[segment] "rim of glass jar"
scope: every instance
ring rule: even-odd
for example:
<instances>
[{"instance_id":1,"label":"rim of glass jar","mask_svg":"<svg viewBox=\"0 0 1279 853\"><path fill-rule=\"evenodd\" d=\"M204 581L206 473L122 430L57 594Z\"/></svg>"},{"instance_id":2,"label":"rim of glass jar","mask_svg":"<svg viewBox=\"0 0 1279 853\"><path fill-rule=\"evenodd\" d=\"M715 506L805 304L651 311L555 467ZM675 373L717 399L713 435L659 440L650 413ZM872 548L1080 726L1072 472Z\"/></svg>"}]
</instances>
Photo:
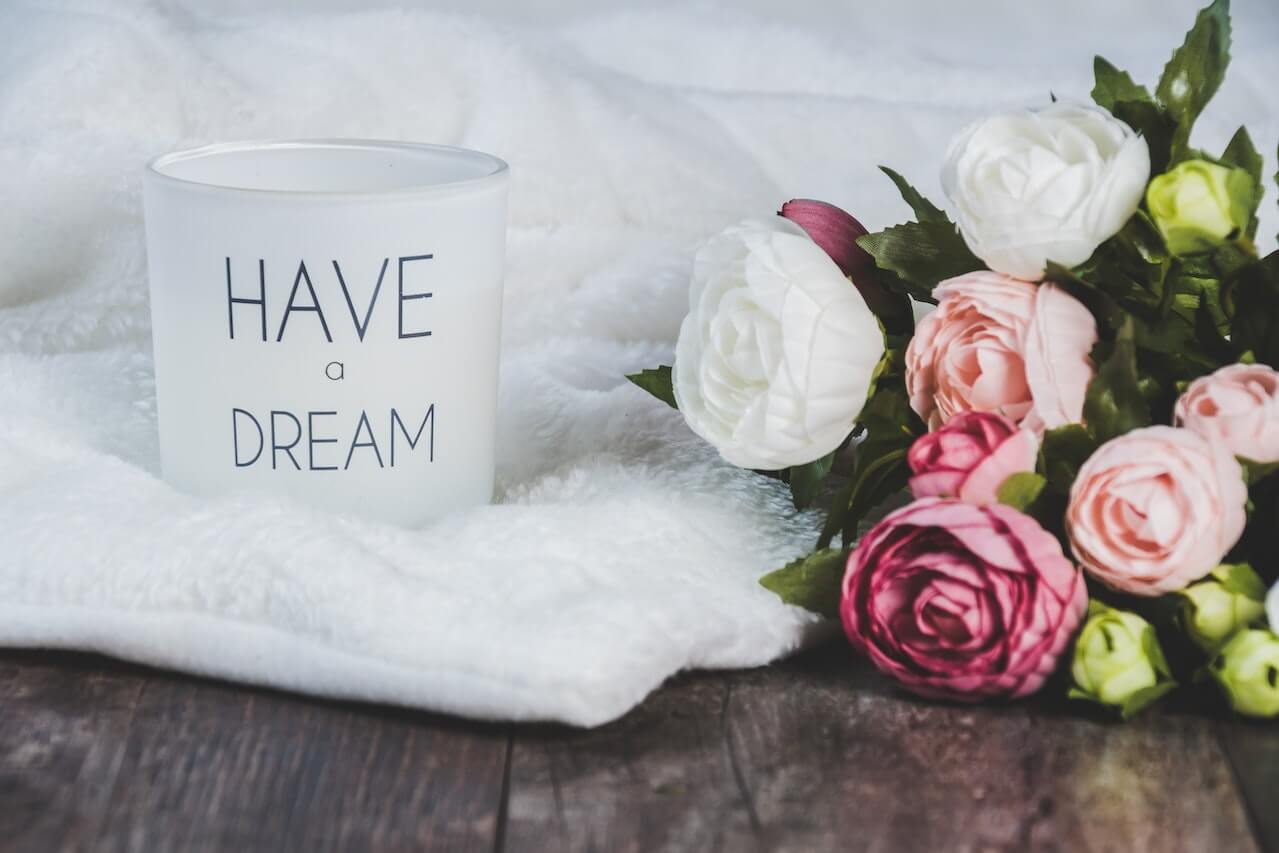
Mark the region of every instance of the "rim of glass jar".
<instances>
[{"instance_id":1,"label":"rim of glass jar","mask_svg":"<svg viewBox=\"0 0 1279 853\"><path fill-rule=\"evenodd\" d=\"M453 194L459 191L476 189L506 180L510 166L502 159L490 154L457 146L407 141L343 138L290 138L286 139L252 140L215 143L166 153L153 158L146 165L146 175L150 180L186 190L221 194L315 200L356 200L389 199ZM429 152L457 159L483 163L486 167L483 172L472 177L428 183L411 183L391 188L341 190L256 187L204 181L181 177L165 172L165 168L184 161L248 151L298 150L305 149L358 149L398 152Z\"/></svg>"}]
</instances>

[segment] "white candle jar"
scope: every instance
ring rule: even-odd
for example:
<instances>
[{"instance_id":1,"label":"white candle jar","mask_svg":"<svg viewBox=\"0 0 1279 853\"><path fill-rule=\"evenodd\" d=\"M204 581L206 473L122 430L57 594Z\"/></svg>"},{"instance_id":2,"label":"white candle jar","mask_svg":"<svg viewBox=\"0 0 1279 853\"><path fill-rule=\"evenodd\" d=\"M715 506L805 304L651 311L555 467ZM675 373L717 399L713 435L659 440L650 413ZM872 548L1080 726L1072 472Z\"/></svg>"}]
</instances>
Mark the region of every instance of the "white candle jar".
<instances>
[{"instance_id":1,"label":"white candle jar","mask_svg":"<svg viewBox=\"0 0 1279 853\"><path fill-rule=\"evenodd\" d=\"M316 507L409 525L492 500L494 448L508 169L497 157L456 148L395 142L317 140L217 145L162 156L149 164L143 179L162 471L166 481L185 491L206 495L252 492L286 495Z\"/></svg>"}]
</instances>

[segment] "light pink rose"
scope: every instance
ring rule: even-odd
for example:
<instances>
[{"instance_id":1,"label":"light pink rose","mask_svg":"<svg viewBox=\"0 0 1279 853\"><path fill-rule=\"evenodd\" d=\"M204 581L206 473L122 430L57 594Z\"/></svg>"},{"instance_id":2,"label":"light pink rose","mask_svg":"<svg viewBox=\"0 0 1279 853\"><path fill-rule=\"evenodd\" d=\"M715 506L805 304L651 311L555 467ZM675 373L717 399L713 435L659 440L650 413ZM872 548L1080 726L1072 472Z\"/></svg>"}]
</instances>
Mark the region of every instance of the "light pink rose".
<instances>
[{"instance_id":1,"label":"light pink rose","mask_svg":"<svg viewBox=\"0 0 1279 853\"><path fill-rule=\"evenodd\" d=\"M939 307L920 321L906 352L906 381L912 407L932 430L962 411L996 412L1036 432L1081 421L1085 392L1094 371L1089 354L1097 338L1096 320L1083 305L1055 284L1038 285L983 270L943 281L934 291Z\"/></svg>"},{"instance_id":2,"label":"light pink rose","mask_svg":"<svg viewBox=\"0 0 1279 853\"><path fill-rule=\"evenodd\" d=\"M964 412L953 417L937 430L915 439L906 458L914 476L909 480L910 489L915 497L956 497L975 506L998 503L998 489L1010 475L1035 470L1039 441L1033 431L1018 428L1012 421L998 414L982 412Z\"/></svg>"},{"instance_id":3,"label":"light pink rose","mask_svg":"<svg viewBox=\"0 0 1279 853\"><path fill-rule=\"evenodd\" d=\"M1279 462L1279 372L1264 364L1232 364L1193 381L1176 403L1174 414L1175 423L1227 448L1233 455L1259 463Z\"/></svg>"},{"instance_id":4,"label":"light pink rose","mask_svg":"<svg viewBox=\"0 0 1279 853\"><path fill-rule=\"evenodd\" d=\"M850 557L842 589L841 618L849 640L881 670L918 695L975 702L991 698L1025 696L1042 686L1084 615L1088 600L1082 573L1064 557L1060 544L1033 519L1004 505L977 507L950 499L924 498L888 515L863 538Z\"/></svg>"},{"instance_id":5,"label":"light pink rose","mask_svg":"<svg viewBox=\"0 0 1279 853\"><path fill-rule=\"evenodd\" d=\"M1242 535L1246 520L1247 491L1240 465L1223 445L1215 445L1189 430L1166 426L1152 426L1131 431L1104 444L1081 467L1072 488L1065 522L1075 556L1089 574L1115 589L1141 596L1155 596L1179 590L1212 571Z\"/></svg>"}]
</instances>

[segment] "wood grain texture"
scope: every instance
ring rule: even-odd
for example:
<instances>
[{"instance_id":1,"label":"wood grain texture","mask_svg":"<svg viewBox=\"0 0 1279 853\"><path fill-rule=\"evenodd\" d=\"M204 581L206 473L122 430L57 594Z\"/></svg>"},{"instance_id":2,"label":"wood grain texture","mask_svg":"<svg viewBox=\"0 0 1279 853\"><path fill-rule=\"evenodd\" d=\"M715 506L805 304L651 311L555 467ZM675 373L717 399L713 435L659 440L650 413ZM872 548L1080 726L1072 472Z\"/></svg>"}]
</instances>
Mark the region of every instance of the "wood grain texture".
<instances>
[{"instance_id":1,"label":"wood grain texture","mask_svg":"<svg viewBox=\"0 0 1279 853\"><path fill-rule=\"evenodd\" d=\"M1097 720L1046 702L971 708L930 703L903 696L838 643L778 666L751 671L681 675L621 721L587 732L555 727L490 727L431 715L312 700L156 672L85 655L0 651L0 850L229 851L351 850L781 851L1250 851L1279 849L1274 797L1279 788L1279 726L1217 720L1200 708L1160 708L1125 726Z\"/></svg>"},{"instance_id":2,"label":"wood grain texture","mask_svg":"<svg viewBox=\"0 0 1279 853\"><path fill-rule=\"evenodd\" d=\"M1279 851L1279 733L1275 721L1231 720L1220 724L1223 743L1233 766L1255 830L1265 850Z\"/></svg>"},{"instance_id":3,"label":"wood grain texture","mask_svg":"<svg viewBox=\"0 0 1279 853\"><path fill-rule=\"evenodd\" d=\"M0 776L2 797L16 790L21 808L7 808L3 836L28 849L304 851L337 850L493 850L508 741L506 731L428 715L323 702L138 670L80 680L55 667L6 666L7 678L0 677Z\"/></svg>"},{"instance_id":4,"label":"wood grain texture","mask_svg":"<svg viewBox=\"0 0 1279 853\"><path fill-rule=\"evenodd\" d=\"M727 716L741 755L742 772L769 848L781 850L1132 851L1248 851L1256 849L1228 762L1207 719L1156 710L1127 725L1090 719L1039 704L969 707L930 703L902 695L844 648L834 647L796 662L786 674L784 689L775 670L741 674Z\"/></svg>"},{"instance_id":5,"label":"wood grain texture","mask_svg":"<svg viewBox=\"0 0 1279 853\"><path fill-rule=\"evenodd\" d=\"M521 733L513 745L504 851L657 851L664 850L731 851L755 849L759 844L751 805L737 779L724 714L729 696L728 681L723 675L705 674L677 679L622 720L588 733L548 727Z\"/></svg>"}]
</instances>

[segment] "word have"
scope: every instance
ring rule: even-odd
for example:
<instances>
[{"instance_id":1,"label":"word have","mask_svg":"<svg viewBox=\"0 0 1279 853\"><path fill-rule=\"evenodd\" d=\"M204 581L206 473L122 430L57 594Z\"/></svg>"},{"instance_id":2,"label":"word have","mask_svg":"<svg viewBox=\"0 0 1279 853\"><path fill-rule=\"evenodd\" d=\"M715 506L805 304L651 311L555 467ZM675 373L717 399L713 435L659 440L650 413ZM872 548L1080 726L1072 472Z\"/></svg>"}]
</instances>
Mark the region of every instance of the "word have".
<instances>
[{"instance_id":1,"label":"word have","mask_svg":"<svg viewBox=\"0 0 1279 853\"><path fill-rule=\"evenodd\" d=\"M291 291L274 336L276 343L283 340L291 317L298 312L314 315L326 340L332 344L334 340L327 317L305 262L300 260L293 282ZM229 337L236 339L236 308L240 305L243 312L247 306L256 306L259 314L261 341L268 341L268 317L265 260L258 259L258 273L259 285L256 298L237 294L233 289L231 257L226 257L226 284ZM331 262L338 286L344 299L355 332L360 342L364 341L382 286L390 258L386 258L383 262L370 298L361 317L337 259ZM398 257L398 338L403 339L431 336L431 330L406 330L405 315L405 304L415 300L429 299L434 295L430 292L405 292L405 265L432 259L432 254Z\"/></svg>"},{"instance_id":2,"label":"word have","mask_svg":"<svg viewBox=\"0 0 1279 853\"><path fill-rule=\"evenodd\" d=\"M376 465L380 468L395 467L405 454L417 451L419 443L424 444L418 456L425 456L427 462L434 462L435 407L432 403L412 434L396 408L390 409L381 444L378 440L367 412L362 410L353 430L347 438L340 438L331 430L332 423L326 419L338 416L337 411L307 411L301 418L289 411L272 410L267 417L261 419L245 409L232 408L233 450L237 469L268 463L272 469L292 467L296 470L325 471L348 470L353 464ZM401 444L407 444L407 451L397 454Z\"/></svg>"}]
</instances>

